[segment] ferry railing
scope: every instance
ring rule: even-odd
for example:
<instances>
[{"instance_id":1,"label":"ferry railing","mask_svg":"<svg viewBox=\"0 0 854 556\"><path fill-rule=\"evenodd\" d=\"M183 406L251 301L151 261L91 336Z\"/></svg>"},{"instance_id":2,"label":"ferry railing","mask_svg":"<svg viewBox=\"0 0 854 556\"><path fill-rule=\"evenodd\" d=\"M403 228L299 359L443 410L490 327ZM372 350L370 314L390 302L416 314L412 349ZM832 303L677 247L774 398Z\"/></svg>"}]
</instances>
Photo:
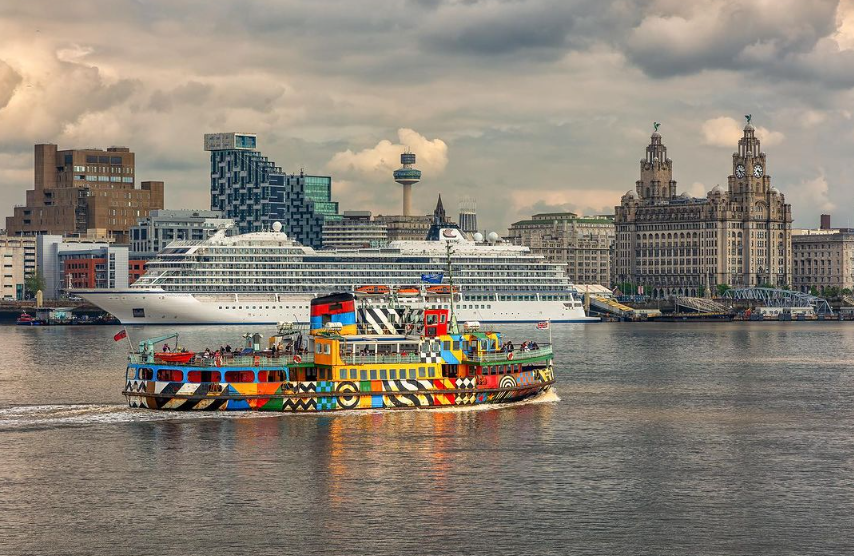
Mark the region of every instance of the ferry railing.
<instances>
[{"instance_id":1,"label":"ferry railing","mask_svg":"<svg viewBox=\"0 0 854 556\"><path fill-rule=\"evenodd\" d=\"M296 362L307 363L312 363L314 359L314 353L305 353L295 356L291 354L284 354L278 357L242 355L238 356L222 357L218 365L215 357L204 357L198 354L188 363L167 362L154 359L150 362L148 357L137 353L131 353L128 362L136 364L148 364L162 366L177 366L186 367L213 368L221 366L238 367L277 367L288 366ZM298 356L299 361L294 360Z\"/></svg>"},{"instance_id":2,"label":"ferry railing","mask_svg":"<svg viewBox=\"0 0 854 556\"><path fill-rule=\"evenodd\" d=\"M391 354L362 354L342 353L341 358L344 364L360 364L383 363L419 363L421 359L418 353L404 354L393 353Z\"/></svg>"},{"instance_id":3,"label":"ferry railing","mask_svg":"<svg viewBox=\"0 0 854 556\"><path fill-rule=\"evenodd\" d=\"M467 355L468 360L474 362L485 362L512 361L537 357L548 356L553 355L553 348L549 345L541 346L537 349L519 350L515 350L511 352L495 352Z\"/></svg>"}]
</instances>

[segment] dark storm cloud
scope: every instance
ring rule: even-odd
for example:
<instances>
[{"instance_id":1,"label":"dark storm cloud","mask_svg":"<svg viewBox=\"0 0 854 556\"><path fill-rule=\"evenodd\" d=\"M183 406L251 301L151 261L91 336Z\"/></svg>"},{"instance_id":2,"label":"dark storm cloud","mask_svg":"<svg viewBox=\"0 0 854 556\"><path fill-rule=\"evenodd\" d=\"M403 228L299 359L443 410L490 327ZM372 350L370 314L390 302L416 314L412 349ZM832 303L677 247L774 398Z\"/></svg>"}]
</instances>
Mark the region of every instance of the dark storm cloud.
<instances>
[{"instance_id":1,"label":"dark storm cloud","mask_svg":"<svg viewBox=\"0 0 854 556\"><path fill-rule=\"evenodd\" d=\"M728 70L779 79L802 78L807 72L831 86L850 86L850 80L840 79L842 73L852 68L847 57L826 46L820 56L816 51L822 39L832 34L836 28L837 0L781 0L777 2L725 1L691 2L673 12L650 10L638 24L628 31L625 43L619 45L631 61L652 77L661 78L700 73L705 70Z\"/></svg>"},{"instance_id":2,"label":"dark storm cloud","mask_svg":"<svg viewBox=\"0 0 854 556\"><path fill-rule=\"evenodd\" d=\"M441 22L435 22L423 38L423 43L429 47L448 52L493 56L498 56L530 49L553 51L558 56L569 46L568 38L575 21L568 7L555 9L551 6L540 5L531 10L518 3L492 10L480 10L475 3L457 10L453 17L443 17Z\"/></svg>"}]
</instances>

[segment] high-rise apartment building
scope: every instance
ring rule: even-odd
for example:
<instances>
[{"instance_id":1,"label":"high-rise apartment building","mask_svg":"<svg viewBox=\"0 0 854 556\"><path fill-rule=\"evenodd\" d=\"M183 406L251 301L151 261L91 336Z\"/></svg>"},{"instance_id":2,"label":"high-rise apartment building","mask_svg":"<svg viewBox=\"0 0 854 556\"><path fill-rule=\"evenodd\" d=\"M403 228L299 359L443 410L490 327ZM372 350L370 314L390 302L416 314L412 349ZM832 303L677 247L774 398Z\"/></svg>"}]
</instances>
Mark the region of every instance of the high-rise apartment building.
<instances>
[{"instance_id":1,"label":"high-rise apartment building","mask_svg":"<svg viewBox=\"0 0 854 556\"><path fill-rule=\"evenodd\" d=\"M305 245L318 249L322 247L323 230L325 223L340 220L338 213L338 203L331 200L331 177L311 176L300 173L295 175L283 174L272 174L269 178L269 185L275 192L276 197L285 199L276 213L283 215L278 219L283 225L283 230L291 238Z\"/></svg>"},{"instance_id":2,"label":"high-rise apartment building","mask_svg":"<svg viewBox=\"0 0 854 556\"><path fill-rule=\"evenodd\" d=\"M787 204L783 194L771 185L766 154L762 151L753 126L748 122L732 159L732 173L728 178L727 191L716 185L704 198L694 198L686 193L677 194L672 162L658 132L653 133L644 158L640 162L640 177L634 190L627 191L616 210L615 279L618 285L644 286L646 294L656 297L699 295L702 290L721 284L737 287L764 285L783 286L792 284L791 205Z\"/></svg>"},{"instance_id":3,"label":"high-rise apartment building","mask_svg":"<svg viewBox=\"0 0 854 556\"><path fill-rule=\"evenodd\" d=\"M254 134L230 132L205 135L205 149L211 153L211 209L222 212L223 217L233 219L239 232L244 233L269 229L275 221L282 222L284 232L294 239L306 245L319 248L322 242L322 228L325 221L339 219L338 203L331 200L331 178L327 176L313 176L302 173L295 175L285 174L280 167L256 150L257 140Z\"/></svg>"},{"instance_id":4,"label":"high-rise apartment building","mask_svg":"<svg viewBox=\"0 0 854 556\"><path fill-rule=\"evenodd\" d=\"M34 189L26 191L26 206L15 207L13 216L6 218L7 235L37 235L41 234L86 235L89 230L96 230L99 234L112 237L119 242L127 242L129 228L152 210L164 208L164 184L160 181L142 181L138 190L135 186L135 154L125 147L111 147L106 150L96 149L82 149L60 150L54 144L36 144L35 149L35 166Z\"/></svg>"},{"instance_id":5,"label":"high-rise apartment building","mask_svg":"<svg viewBox=\"0 0 854 556\"><path fill-rule=\"evenodd\" d=\"M579 217L576 213L537 213L529 219L513 223L509 229L508 240L517 245L528 246L534 254L542 255L548 261L566 265L566 273L573 283L586 285L597 284L611 288L611 272L610 259L615 236L615 229L613 217L605 216Z\"/></svg>"}]
</instances>

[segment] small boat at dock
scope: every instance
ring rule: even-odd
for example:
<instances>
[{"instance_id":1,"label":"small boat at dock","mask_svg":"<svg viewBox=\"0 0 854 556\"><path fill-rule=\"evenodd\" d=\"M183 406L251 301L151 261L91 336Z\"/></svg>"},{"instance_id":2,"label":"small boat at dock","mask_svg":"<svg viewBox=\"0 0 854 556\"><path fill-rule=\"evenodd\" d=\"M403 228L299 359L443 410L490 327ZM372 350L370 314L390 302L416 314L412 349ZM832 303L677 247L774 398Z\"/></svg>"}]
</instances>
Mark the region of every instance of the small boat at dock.
<instances>
[{"instance_id":1,"label":"small boat at dock","mask_svg":"<svg viewBox=\"0 0 854 556\"><path fill-rule=\"evenodd\" d=\"M38 319L27 313L23 312L16 320L16 325L23 326L41 326L45 324L42 320Z\"/></svg>"}]
</instances>

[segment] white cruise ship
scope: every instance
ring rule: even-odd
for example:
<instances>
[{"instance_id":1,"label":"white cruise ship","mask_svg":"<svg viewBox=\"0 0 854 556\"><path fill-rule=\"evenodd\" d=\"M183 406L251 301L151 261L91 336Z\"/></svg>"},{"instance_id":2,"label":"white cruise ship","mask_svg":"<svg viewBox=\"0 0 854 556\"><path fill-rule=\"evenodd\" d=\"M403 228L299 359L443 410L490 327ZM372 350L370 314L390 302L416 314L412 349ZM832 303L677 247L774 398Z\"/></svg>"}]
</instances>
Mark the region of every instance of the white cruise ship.
<instances>
[{"instance_id":1,"label":"white cruise ship","mask_svg":"<svg viewBox=\"0 0 854 556\"><path fill-rule=\"evenodd\" d=\"M525 247L501 243L473 242L455 228L440 229L438 241L395 241L387 247L346 250L315 250L288 239L277 222L273 230L228 237L223 230L204 241L174 241L148 264L146 274L126 290L75 290L77 294L115 316L124 324L273 324L280 322L308 323L310 299L333 292L356 292L364 308L449 307L447 264L447 243L452 245L451 263L455 293L454 302L457 320L487 322L588 322L600 319L586 316L581 301L575 297L562 265L549 263ZM410 295L359 295L366 290L407 291ZM420 283L424 275L445 281L438 287Z\"/></svg>"}]
</instances>

